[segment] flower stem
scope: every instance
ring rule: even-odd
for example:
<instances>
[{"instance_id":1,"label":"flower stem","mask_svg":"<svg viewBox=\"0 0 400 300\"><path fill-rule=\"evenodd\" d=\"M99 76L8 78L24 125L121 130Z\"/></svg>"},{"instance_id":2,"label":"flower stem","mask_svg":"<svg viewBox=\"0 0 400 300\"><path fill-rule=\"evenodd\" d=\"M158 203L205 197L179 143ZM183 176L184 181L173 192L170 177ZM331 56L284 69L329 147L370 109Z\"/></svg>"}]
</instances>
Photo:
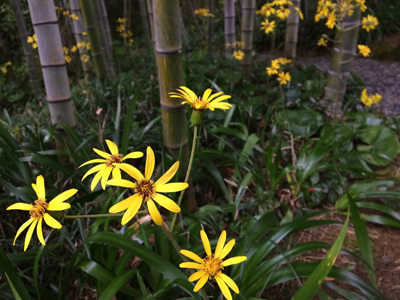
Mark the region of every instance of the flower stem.
<instances>
[{"instance_id":1,"label":"flower stem","mask_svg":"<svg viewBox=\"0 0 400 300\"><path fill-rule=\"evenodd\" d=\"M74 219L89 218L93 218L110 217L119 217L124 215L124 213L117 213L115 214L100 214L82 215L64 215L63 218L66 219ZM147 211L138 211L138 214L146 212Z\"/></svg>"},{"instance_id":2,"label":"flower stem","mask_svg":"<svg viewBox=\"0 0 400 300\"><path fill-rule=\"evenodd\" d=\"M185 183L188 183L192 167L193 163L194 156L196 148L197 137L199 125L194 125L194 131L193 136L192 147L188 167L185 178ZM170 229L171 232L175 231L174 230L177 219L178 214L175 214L172 221ZM178 206L180 206L185 192L185 190L182 190L178 200Z\"/></svg>"}]
</instances>

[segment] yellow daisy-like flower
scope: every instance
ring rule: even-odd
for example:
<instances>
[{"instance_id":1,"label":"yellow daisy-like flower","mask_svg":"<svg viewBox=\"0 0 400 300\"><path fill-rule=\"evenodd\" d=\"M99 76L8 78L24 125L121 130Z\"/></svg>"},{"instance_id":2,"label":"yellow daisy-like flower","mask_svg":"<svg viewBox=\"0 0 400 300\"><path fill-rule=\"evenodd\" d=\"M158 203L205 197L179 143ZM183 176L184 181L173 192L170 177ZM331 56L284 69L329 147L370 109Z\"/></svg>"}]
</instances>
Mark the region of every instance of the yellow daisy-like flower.
<instances>
[{"instance_id":1,"label":"yellow daisy-like flower","mask_svg":"<svg viewBox=\"0 0 400 300\"><path fill-rule=\"evenodd\" d=\"M276 10L272 5L271 3L266 3L266 4L262 6L260 10L255 13L263 15L267 17L268 17L275 14Z\"/></svg>"},{"instance_id":2,"label":"yellow daisy-like flower","mask_svg":"<svg viewBox=\"0 0 400 300\"><path fill-rule=\"evenodd\" d=\"M115 143L109 140L105 140L109 149L111 154L105 152L95 148L92 149L100 156L104 159L94 159L82 164L79 168L88 164L97 163L101 163L86 172L82 179L82 181L89 175L97 172L91 184L91 190L93 191L96 186L101 178L101 184L103 189L105 189L107 180L111 174L114 179L121 179L121 174L120 167L123 161L127 159L134 159L142 157L143 153L138 151L129 153L125 156L119 153L118 148Z\"/></svg>"},{"instance_id":3,"label":"yellow daisy-like flower","mask_svg":"<svg viewBox=\"0 0 400 300\"><path fill-rule=\"evenodd\" d=\"M240 60L242 60L244 56L244 55L243 51L239 50L235 51L234 51L232 55L235 59Z\"/></svg>"},{"instance_id":4,"label":"yellow daisy-like flower","mask_svg":"<svg viewBox=\"0 0 400 300\"><path fill-rule=\"evenodd\" d=\"M278 59L271 61L273 62L277 62L281 65L283 65L291 63L292 61L286 58L278 58Z\"/></svg>"},{"instance_id":5,"label":"yellow daisy-like flower","mask_svg":"<svg viewBox=\"0 0 400 300\"><path fill-rule=\"evenodd\" d=\"M89 56L86 54L82 54L81 56L81 60L86 63L89 61Z\"/></svg>"},{"instance_id":6,"label":"yellow daisy-like flower","mask_svg":"<svg viewBox=\"0 0 400 300\"><path fill-rule=\"evenodd\" d=\"M243 262L248 258L245 256L239 256L230 258L224 261L223 260L229 253L232 249L235 243L234 239L231 240L224 246L226 239L226 231L223 231L220 236L213 256L209 240L205 232L201 229L200 236L207 256L203 259L193 252L186 250L181 250L181 255L182 254L195 261L196 262L184 262L179 265L182 268L191 268L200 270L190 276L189 281L191 282L199 280L195 286L193 291L196 292L205 285L206 282L214 277L222 292L225 298L229 300L232 300L232 295L228 288L229 287L237 294L239 294L239 289L233 280L228 276L222 273L225 267Z\"/></svg>"},{"instance_id":7,"label":"yellow daisy-like flower","mask_svg":"<svg viewBox=\"0 0 400 300\"><path fill-rule=\"evenodd\" d=\"M318 42L318 46L325 46L326 48L328 41L326 39L322 38L320 38L320 40Z\"/></svg>"},{"instance_id":8,"label":"yellow daisy-like flower","mask_svg":"<svg viewBox=\"0 0 400 300\"><path fill-rule=\"evenodd\" d=\"M273 6L279 6L288 5L292 5L293 3L291 1L285 0L274 0L272 3Z\"/></svg>"},{"instance_id":9,"label":"yellow daisy-like flower","mask_svg":"<svg viewBox=\"0 0 400 300\"><path fill-rule=\"evenodd\" d=\"M329 29L333 29L336 23L336 16L334 12L331 12L328 17L326 24L326 25Z\"/></svg>"},{"instance_id":10,"label":"yellow daisy-like flower","mask_svg":"<svg viewBox=\"0 0 400 300\"><path fill-rule=\"evenodd\" d=\"M357 2L362 12L366 12L365 11L367 8L365 4L365 0L355 0L355 2Z\"/></svg>"},{"instance_id":11,"label":"yellow daisy-like flower","mask_svg":"<svg viewBox=\"0 0 400 300\"><path fill-rule=\"evenodd\" d=\"M7 66L9 66L13 64L9 61L4 64Z\"/></svg>"},{"instance_id":12,"label":"yellow daisy-like flower","mask_svg":"<svg viewBox=\"0 0 400 300\"><path fill-rule=\"evenodd\" d=\"M126 211L122 218L121 224L123 225L130 221L136 214L143 202L147 203L147 207L151 217L157 225L162 226L163 220L154 202L175 213L179 213L181 209L176 203L167 197L159 193L165 193L182 191L188 187L188 183L168 183L175 175L179 167L179 161L175 162L169 170L155 182L151 179L155 165L155 160L154 153L151 147L147 147L147 155L144 175L137 169L130 165L121 163L117 166L137 181L137 183L121 179L113 179L108 181L107 185L117 186L134 189L135 194L109 208L109 213L117 213L126 210Z\"/></svg>"},{"instance_id":13,"label":"yellow daisy-like flower","mask_svg":"<svg viewBox=\"0 0 400 300\"><path fill-rule=\"evenodd\" d=\"M75 195L78 190L72 189L66 191L57 196L49 202L46 201L44 179L41 175L36 178L36 184L31 184L38 198L35 202L36 205L24 203L16 203L8 207L7 210L25 210L30 212L30 219L23 224L19 229L15 237L13 245L14 245L18 236L29 226L29 228L25 238L24 251L26 251L32 237L33 232L36 226L38 238L41 244L46 245L43 236L42 225L43 219L48 226L58 229L62 228L62 225L47 212L52 211L60 211L68 209L71 207L69 203L65 203L64 201Z\"/></svg>"},{"instance_id":14,"label":"yellow daisy-like flower","mask_svg":"<svg viewBox=\"0 0 400 300\"><path fill-rule=\"evenodd\" d=\"M280 72L277 79L281 85L288 84L286 83L290 82L291 78L290 74L287 72L288 73Z\"/></svg>"},{"instance_id":15,"label":"yellow daisy-like flower","mask_svg":"<svg viewBox=\"0 0 400 300\"><path fill-rule=\"evenodd\" d=\"M77 51L79 49L75 46L74 45L71 49L71 53L72 51L73 53Z\"/></svg>"},{"instance_id":16,"label":"yellow daisy-like flower","mask_svg":"<svg viewBox=\"0 0 400 300\"><path fill-rule=\"evenodd\" d=\"M367 89L364 89L361 94L361 99L362 103L368 107L369 107L375 104L380 102L382 98L383 97L379 94L378 93L374 95L368 95L367 93Z\"/></svg>"},{"instance_id":17,"label":"yellow daisy-like flower","mask_svg":"<svg viewBox=\"0 0 400 300\"><path fill-rule=\"evenodd\" d=\"M275 21L269 22L268 18L267 20L266 18L264 22L261 22L261 29L265 31L266 34L270 34L269 33L274 31L275 27Z\"/></svg>"},{"instance_id":18,"label":"yellow daisy-like flower","mask_svg":"<svg viewBox=\"0 0 400 300\"><path fill-rule=\"evenodd\" d=\"M281 19L285 19L289 17L290 13L290 10L282 6L280 8L276 10L276 16Z\"/></svg>"},{"instance_id":19,"label":"yellow daisy-like flower","mask_svg":"<svg viewBox=\"0 0 400 300\"><path fill-rule=\"evenodd\" d=\"M69 55L65 55L65 60L68 64L69 63L73 60L72 59Z\"/></svg>"},{"instance_id":20,"label":"yellow daisy-like flower","mask_svg":"<svg viewBox=\"0 0 400 300\"><path fill-rule=\"evenodd\" d=\"M180 98L185 100L181 104L188 104L196 110L202 110L209 109L212 111L217 108L222 109L229 109L232 105L226 102L221 102L232 97L229 95L220 95L224 92L219 92L212 95L211 96L212 90L208 89L204 92L203 97L198 97L193 91L186 87L182 86L177 91L179 92L169 92L170 97L175 98Z\"/></svg>"},{"instance_id":21,"label":"yellow daisy-like flower","mask_svg":"<svg viewBox=\"0 0 400 300\"><path fill-rule=\"evenodd\" d=\"M280 65L278 61L279 60L272 60L271 63L271 67L267 67L266 70L269 76L271 76L277 74L278 74L278 70L280 69Z\"/></svg>"},{"instance_id":22,"label":"yellow daisy-like flower","mask_svg":"<svg viewBox=\"0 0 400 300\"><path fill-rule=\"evenodd\" d=\"M1 67L0 69L5 75L7 72L7 71L6 67Z\"/></svg>"},{"instance_id":23,"label":"yellow daisy-like flower","mask_svg":"<svg viewBox=\"0 0 400 300\"><path fill-rule=\"evenodd\" d=\"M362 21L362 28L366 30L368 33L370 30L374 30L379 23L378 24L378 20L375 16L369 15L368 16L363 18Z\"/></svg>"},{"instance_id":24,"label":"yellow daisy-like flower","mask_svg":"<svg viewBox=\"0 0 400 300\"><path fill-rule=\"evenodd\" d=\"M370 48L368 46L362 45L358 45L358 48L360 52L364 57L368 57L371 52Z\"/></svg>"}]
</instances>

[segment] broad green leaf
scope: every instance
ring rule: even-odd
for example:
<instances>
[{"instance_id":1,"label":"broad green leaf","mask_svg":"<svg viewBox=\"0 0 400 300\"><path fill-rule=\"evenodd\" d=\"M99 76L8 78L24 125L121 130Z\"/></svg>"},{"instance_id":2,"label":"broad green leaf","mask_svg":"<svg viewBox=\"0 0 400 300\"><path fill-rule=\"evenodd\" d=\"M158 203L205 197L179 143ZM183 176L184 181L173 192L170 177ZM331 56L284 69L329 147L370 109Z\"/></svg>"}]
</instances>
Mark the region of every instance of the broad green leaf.
<instances>
[{"instance_id":1,"label":"broad green leaf","mask_svg":"<svg viewBox=\"0 0 400 300\"><path fill-rule=\"evenodd\" d=\"M289 110L278 112L277 116L277 120L278 124L282 126L287 130L291 132L294 137L302 136L307 137L314 135L323 124L323 119L320 113L312 110L295 110L297 111Z\"/></svg>"},{"instance_id":2,"label":"broad green leaf","mask_svg":"<svg viewBox=\"0 0 400 300\"><path fill-rule=\"evenodd\" d=\"M137 269L132 269L125 271L121 274L117 276L110 282L108 284L106 288L101 295L99 299L100 300L112 300L115 295L125 284L129 279L137 273Z\"/></svg>"}]
</instances>

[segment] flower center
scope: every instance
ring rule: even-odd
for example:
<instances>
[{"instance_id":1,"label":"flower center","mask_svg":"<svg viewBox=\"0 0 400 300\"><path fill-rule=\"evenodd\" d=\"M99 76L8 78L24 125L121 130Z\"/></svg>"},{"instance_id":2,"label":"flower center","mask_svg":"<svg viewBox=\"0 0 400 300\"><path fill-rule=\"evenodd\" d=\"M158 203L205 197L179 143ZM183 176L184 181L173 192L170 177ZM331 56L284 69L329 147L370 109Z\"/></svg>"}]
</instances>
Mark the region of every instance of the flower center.
<instances>
[{"instance_id":1,"label":"flower center","mask_svg":"<svg viewBox=\"0 0 400 300\"><path fill-rule=\"evenodd\" d=\"M112 166L113 163L121 163L123 158L125 157L121 154L115 154L113 155L108 158L107 159L105 163L107 166L108 167Z\"/></svg>"},{"instance_id":2,"label":"flower center","mask_svg":"<svg viewBox=\"0 0 400 300\"><path fill-rule=\"evenodd\" d=\"M214 258L213 254L211 257L207 256L207 257L203 259L203 263L202 264L204 268L203 271L209 275L210 279L212 278L210 277L214 277L219 274L221 270L223 270L222 262L223 261L218 258Z\"/></svg>"},{"instance_id":3,"label":"flower center","mask_svg":"<svg viewBox=\"0 0 400 300\"><path fill-rule=\"evenodd\" d=\"M144 198L144 201L147 201L148 198L153 196L155 194L155 190L153 185L154 181L150 180L141 180L143 181L139 182L136 188L137 192Z\"/></svg>"},{"instance_id":4,"label":"flower center","mask_svg":"<svg viewBox=\"0 0 400 300\"><path fill-rule=\"evenodd\" d=\"M35 201L35 204L37 205L32 205L31 209L30 210L30 217L36 221L38 221L43 218L43 217L46 212L47 208L49 204L46 201L46 199L39 199Z\"/></svg>"}]
</instances>

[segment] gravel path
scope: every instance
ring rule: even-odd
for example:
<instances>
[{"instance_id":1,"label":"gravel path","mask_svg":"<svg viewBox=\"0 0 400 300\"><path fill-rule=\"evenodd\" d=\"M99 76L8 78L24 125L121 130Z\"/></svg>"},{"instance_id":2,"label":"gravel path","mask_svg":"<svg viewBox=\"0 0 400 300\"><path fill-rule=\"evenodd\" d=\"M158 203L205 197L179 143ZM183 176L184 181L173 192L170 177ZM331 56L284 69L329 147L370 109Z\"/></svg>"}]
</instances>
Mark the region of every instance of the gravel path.
<instances>
[{"instance_id":1,"label":"gravel path","mask_svg":"<svg viewBox=\"0 0 400 300\"><path fill-rule=\"evenodd\" d=\"M369 93L378 93L382 95L382 106L383 112L389 115L396 115L400 114L400 62L394 62L380 61L371 59L355 58L352 64L352 71L358 74L364 81ZM330 63L330 57L326 56L322 57L316 57L298 58L297 62L304 65L314 65L323 71L328 71Z\"/></svg>"}]
</instances>

